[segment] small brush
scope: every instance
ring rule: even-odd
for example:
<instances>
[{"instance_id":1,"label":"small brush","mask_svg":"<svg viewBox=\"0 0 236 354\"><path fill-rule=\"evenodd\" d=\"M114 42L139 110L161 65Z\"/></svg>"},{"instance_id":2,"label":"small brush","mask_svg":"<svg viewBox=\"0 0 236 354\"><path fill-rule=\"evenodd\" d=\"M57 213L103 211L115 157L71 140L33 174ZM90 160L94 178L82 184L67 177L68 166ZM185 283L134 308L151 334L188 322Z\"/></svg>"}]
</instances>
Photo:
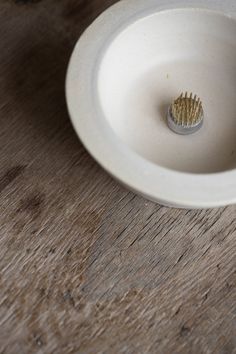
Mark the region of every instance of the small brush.
<instances>
[{"instance_id":1,"label":"small brush","mask_svg":"<svg viewBox=\"0 0 236 354\"><path fill-rule=\"evenodd\" d=\"M202 127L204 118L204 113L202 103L200 99L195 95L194 97L192 93L189 95L186 91L185 95L182 93L179 98L176 99L168 109L168 122L169 128L173 131L178 134L184 135L188 135L196 132Z\"/></svg>"}]
</instances>

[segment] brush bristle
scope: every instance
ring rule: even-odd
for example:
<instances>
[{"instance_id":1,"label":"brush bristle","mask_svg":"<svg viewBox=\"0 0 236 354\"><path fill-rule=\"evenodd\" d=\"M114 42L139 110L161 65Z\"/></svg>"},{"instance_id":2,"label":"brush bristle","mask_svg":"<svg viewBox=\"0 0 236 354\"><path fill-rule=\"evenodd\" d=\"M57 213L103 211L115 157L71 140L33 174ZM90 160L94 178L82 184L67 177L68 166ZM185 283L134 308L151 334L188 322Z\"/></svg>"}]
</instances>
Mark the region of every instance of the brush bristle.
<instances>
[{"instance_id":1,"label":"brush bristle","mask_svg":"<svg viewBox=\"0 0 236 354\"><path fill-rule=\"evenodd\" d=\"M189 96L187 92L186 92L184 96L183 92L178 99L174 101L174 102L171 107L172 115L174 120L178 125L187 126L193 126L197 124L202 118L203 113L203 109L201 100L195 95L194 98L192 92Z\"/></svg>"}]
</instances>

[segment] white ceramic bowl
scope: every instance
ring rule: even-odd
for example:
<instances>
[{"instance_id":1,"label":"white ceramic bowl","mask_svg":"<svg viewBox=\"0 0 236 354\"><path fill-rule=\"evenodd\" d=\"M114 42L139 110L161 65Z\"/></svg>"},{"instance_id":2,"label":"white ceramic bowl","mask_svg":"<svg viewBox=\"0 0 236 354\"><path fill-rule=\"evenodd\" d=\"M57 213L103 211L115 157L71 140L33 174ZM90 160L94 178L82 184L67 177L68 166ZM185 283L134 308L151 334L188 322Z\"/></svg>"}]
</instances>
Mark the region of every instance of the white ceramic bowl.
<instances>
[{"instance_id":1,"label":"white ceramic bowl","mask_svg":"<svg viewBox=\"0 0 236 354\"><path fill-rule=\"evenodd\" d=\"M236 4L235 0L229 1L197 0L124 0L109 8L87 29L78 42L73 53L69 66L66 84L66 93L69 112L76 132L87 149L103 168L118 180L132 190L152 200L165 205L186 208L202 208L223 206L236 203ZM166 123L167 106L183 91L195 92L202 99L206 116L204 126L198 133L190 136L180 136L170 131Z\"/></svg>"}]
</instances>

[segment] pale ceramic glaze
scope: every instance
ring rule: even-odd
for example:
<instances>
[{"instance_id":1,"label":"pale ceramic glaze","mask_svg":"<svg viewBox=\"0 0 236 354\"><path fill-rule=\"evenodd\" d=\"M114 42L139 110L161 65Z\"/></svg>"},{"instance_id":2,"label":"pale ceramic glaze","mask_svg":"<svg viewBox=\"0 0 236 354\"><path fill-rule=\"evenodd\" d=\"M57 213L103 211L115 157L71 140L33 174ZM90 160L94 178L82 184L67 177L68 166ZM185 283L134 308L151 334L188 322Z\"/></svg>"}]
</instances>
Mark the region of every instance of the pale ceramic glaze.
<instances>
[{"instance_id":1,"label":"pale ceramic glaze","mask_svg":"<svg viewBox=\"0 0 236 354\"><path fill-rule=\"evenodd\" d=\"M236 203L236 24L236 1L203 1L127 0L118 3L107 10L88 28L77 43L69 65L66 84L66 92L68 107L72 122L79 137L87 149L103 168L118 180L132 190L152 200L165 205L184 208L202 208L223 206ZM191 91L202 99L205 113L204 127L194 135L181 136L171 132L166 123L167 110L172 100L178 97L181 91Z\"/></svg>"}]
</instances>

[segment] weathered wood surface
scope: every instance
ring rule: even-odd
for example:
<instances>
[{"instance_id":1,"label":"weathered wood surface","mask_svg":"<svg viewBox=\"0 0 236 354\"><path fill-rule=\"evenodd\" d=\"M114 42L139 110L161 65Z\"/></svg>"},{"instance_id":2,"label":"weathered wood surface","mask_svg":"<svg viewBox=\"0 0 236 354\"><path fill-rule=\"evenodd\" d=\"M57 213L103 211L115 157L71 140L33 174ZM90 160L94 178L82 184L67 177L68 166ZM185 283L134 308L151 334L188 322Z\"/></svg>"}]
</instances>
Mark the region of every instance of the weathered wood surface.
<instances>
[{"instance_id":1,"label":"weathered wood surface","mask_svg":"<svg viewBox=\"0 0 236 354\"><path fill-rule=\"evenodd\" d=\"M203 211L174 210L161 207L132 194L120 186L101 169L86 152L74 134L69 121L64 99L64 79L69 56L78 37L88 24L103 10L116 1L96 0L66 0L18 1L2 0L0 4L0 127L0 270L0 353L12 354L39 353L135 353L197 353L236 353L236 207Z\"/></svg>"}]
</instances>

